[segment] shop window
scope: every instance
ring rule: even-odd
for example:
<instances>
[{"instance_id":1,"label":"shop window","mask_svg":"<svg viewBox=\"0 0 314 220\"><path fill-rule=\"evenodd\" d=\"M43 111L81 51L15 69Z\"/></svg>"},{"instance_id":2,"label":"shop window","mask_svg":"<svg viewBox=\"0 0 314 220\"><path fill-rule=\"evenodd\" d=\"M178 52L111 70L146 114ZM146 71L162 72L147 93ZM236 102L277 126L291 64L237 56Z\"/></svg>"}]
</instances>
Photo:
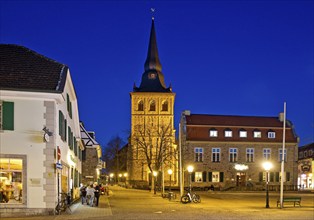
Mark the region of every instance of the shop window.
<instances>
[{"instance_id":1,"label":"shop window","mask_svg":"<svg viewBox=\"0 0 314 220\"><path fill-rule=\"evenodd\" d=\"M22 187L23 181L23 159L19 158L0 158L0 170L1 168L0 175L0 203L6 203L14 205L15 204L21 204L23 200L22 198L23 192L23 185Z\"/></svg>"}]
</instances>

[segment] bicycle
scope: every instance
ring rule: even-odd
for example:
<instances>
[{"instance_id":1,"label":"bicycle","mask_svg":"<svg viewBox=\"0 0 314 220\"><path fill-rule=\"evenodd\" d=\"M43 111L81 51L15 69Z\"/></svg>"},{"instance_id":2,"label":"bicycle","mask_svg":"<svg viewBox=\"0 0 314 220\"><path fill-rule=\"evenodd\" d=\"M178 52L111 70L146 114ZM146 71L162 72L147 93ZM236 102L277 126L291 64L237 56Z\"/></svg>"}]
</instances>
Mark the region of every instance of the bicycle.
<instances>
[{"instance_id":1,"label":"bicycle","mask_svg":"<svg viewBox=\"0 0 314 220\"><path fill-rule=\"evenodd\" d=\"M184 204L189 203L193 201L195 203L200 203L201 201L200 195L196 194L197 193L192 193L192 195L190 191L187 191L187 193L181 197L181 202Z\"/></svg>"},{"instance_id":2,"label":"bicycle","mask_svg":"<svg viewBox=\"0 0 314 220\"><path fill-rule=\"evenodd\" d=\"M60 192L61 198L58 203L55 209L55 214L59 215L62 213L60 212L64 212L68 209L72 214L72 212L70 208L71 202L70 194L69 196L67 193L62 192L61 194Z\"/></svg>"}]
</instances>

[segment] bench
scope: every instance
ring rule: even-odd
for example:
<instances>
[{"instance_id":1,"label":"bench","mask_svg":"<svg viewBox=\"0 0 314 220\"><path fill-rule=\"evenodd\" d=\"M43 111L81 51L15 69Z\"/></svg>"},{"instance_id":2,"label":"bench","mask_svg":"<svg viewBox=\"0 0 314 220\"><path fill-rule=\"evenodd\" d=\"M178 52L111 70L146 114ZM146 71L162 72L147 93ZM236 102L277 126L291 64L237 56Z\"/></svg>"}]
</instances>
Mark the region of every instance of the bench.
<instances>
[{"instance_id":1,"label":"bench","mask_svg":"<svg viewBox=\"0 0 314 220\"><path fill-rule=\"evenodd\" d=\"M284 197L283 200L283 205L284 207L284 203L291 202L291 203L293 202L294 204L294 208L296 204L300 206L301 206L301 197ZM277 208L279 204L280 206L280 197L277 201Z\"/></svg>"}]
</instances>

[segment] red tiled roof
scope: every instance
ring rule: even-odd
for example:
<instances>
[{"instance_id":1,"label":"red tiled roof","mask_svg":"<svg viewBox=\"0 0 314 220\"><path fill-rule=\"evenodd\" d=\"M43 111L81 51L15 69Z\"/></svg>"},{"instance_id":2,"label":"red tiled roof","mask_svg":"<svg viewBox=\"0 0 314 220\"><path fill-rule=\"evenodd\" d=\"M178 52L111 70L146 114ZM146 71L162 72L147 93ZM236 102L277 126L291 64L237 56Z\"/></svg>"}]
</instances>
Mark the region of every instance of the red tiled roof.
<instances>
[{"instance_id":1,"label":"red tiled roof","mask_svg":"<svg viewBox=\"0 0 314 220\"><path fill-rule=\"evenodd\" d=\"M283 127L283 122L280 122L279 118L277 117L272 117L250 116L242 116L220 115L214 115L196 114L186 115L186 121L187 125L199 125L220 126L235 126L239 127L243 126L258 127Z\"/></svg>"}]
</instances>

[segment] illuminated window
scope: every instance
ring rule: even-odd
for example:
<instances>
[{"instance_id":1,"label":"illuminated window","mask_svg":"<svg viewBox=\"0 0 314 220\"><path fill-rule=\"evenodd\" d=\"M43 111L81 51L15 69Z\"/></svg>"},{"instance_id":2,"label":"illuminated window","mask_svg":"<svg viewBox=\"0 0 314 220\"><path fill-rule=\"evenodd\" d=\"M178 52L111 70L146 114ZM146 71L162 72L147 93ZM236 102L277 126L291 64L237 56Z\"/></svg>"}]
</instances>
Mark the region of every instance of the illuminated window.
<instances>
[{"instance_id":1,"label":"illuminated window","mask_svg":"<svg viewBox=\"0 0 314 220\"><path fill-rule=\"evenodd\" d=\"M269 148L264 148L263 151L263 156L264 160L270 160L271 154L271 149Z\"/></svg>"},{"instance_id":2,"label":"illuminated window","mask_svg":"<svg viewBox=\"0 0 314 220\"><path fill-rule=\"evenodd\" d=\"M156 110L156 106L155 101L151 101L150 104L149 112L150 111L155 111Z\"/></svg>"},{"instance_id":3,"label":"illuminated window","mask_svg":"<svg viewBox=\"0 0 314 220\"><path fill-rule=\"evenodd\" d=\"M247 136L247 131L243 129L242 128L239 132L239 137L242 138L246 138Z\"/></svg>"},{"instance_id":4,"label":"illuminated window","mask_svg":"<svg viewBox=\"0 0 314 220\"><path fill-rule=\"evenodd\" d=\"M212 162L220 162L220 148L212 148Z\"/></svg>"},{"instance_id":5,"label":"illuminated window","mask_svg":"<svg viewBox=\"0 0 314 220\"><path fill-rule=\"evenodd\" d=\"M138 102L138 109L136 110L140 111L143 111L144 109L143 101L142 100Z\"/></svg>"},{"instance_id":6,"label":"illuminated window","mask_svg":"<svg viewBox=\"0 0 314 220\"><path fill-rule=\"evenodd\" d=\"M215 129L211 129L209 132L209 136L212 137L217 137L218 135L218 131Z\"/></svg>"},{"instance_id":7,"label":"illuminated window","mask_svg":"<svg viewBox=\"0 0 314 220\"><path fill-rule=\"evenodd\" d=\"M246 162L254 162L254 148L246 148Z\"/></svg>"},{"instance_id":8,"label":"illuminated window","mask_svg":"<svg viewBox=\"0 0 314 220\"><path fill-rule=\"evenodd\" d=\"M229 129L227 129L223 132L225 132L225 137L232 137L232 131Z\"/></svg>"},{"instance_id":9,"label":"illuminated window","mask_svg":"<svg viewBox=\"0 0 314 220\"><path fill-rule=\"evenodd\" d=\"M212 182L219 182L220 181L219 172L212 172Z\"/></svg>"},{"instance_id":10,"label":"illuminated window","mask_svg":"<svg viewBox=\"0 0 314 220\"><path fill-rule=\"evenodd\" d=\"M256 138L261 138L261 131L257 130L256 129L253 133L253 137Z\"/></svg>"},{"instance_id":11,"label":"illuminated window","mask_svg":"<svg viewBox=\"0 0 314 220\"><path fill-rule=\"evenodd\" d=\"M229 162L236 162L237 160L237 148L230 148L229 151Z\"/></svg>"},{"instance_id":12,"label":"illuminated window","mask_svg":"<svg viewBox=\"0 0 314 220\"><path fill-rule=\"evenodd\" d=\"M194 148L195 158L195 162L202 162L203 160L203 148Z\"/></svg>"},{"instance_id":13,"label":"illuminated window","mask_svg":"<svg viewBox=\"0 0 314 220\"><path fill-rule=\"evenodd\" d=\"M0 158L0 164L1 168L0 175L0 186L2 194L3 200L7 203L14 205L15 204L21 204L22 202L23 174L23 159L19 158Z\"/></svg>"},{"instance_id":14,"label":"illuminated window","mask_svg":"<svg viewBox=\"0 0 314 220\"><path fill-rule=\"evenodd\" d=\"M195 182L203 182L203 179L202 172L195 172Z\"/></svg>"}]
</instances>

